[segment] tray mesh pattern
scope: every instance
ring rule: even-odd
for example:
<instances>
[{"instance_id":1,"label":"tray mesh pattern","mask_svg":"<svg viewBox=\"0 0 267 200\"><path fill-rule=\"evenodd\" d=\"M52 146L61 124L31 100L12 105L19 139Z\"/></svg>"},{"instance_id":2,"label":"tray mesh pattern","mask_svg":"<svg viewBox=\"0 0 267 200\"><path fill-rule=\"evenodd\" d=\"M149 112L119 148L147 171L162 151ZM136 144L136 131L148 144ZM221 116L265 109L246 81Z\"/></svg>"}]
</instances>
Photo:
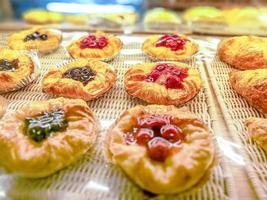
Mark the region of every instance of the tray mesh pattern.
<instances>
[{"instance_id":1,"label":"tray mesh pattern","mask_svg":"<svg viewBox=\"0 0 267 200\"><path fill-rule=\"evenodd\" d=\"M157 199L200 199L217 199L215 200L229 199L228 183L229 177L221 159L214 169L209 180L203 187L174 196L154 196L143 191L130 181L119 168L111 164L105 162L101 150L101 146L104 130L125 110L136 105L145 103L130 96L123 90L123 76L126 70L133 64L138 63L149 62L148 58L142 53L140 49L144 37L124 36L120 36L124 43L124 47L119 56L109 63L117 70L118 76L118 80L115 86L107 93L102 97L94 101L88 103L100 121L102 129L96 145L84 156L74 164L47 178L32 180L21 178L11 175L2 174L0 177L0 185L6 195L10 196L17 199L146 199L150 198ZM70 60L63 45L55 52L40 58L41 66L40 75L36 81L19 91L6 94L3 96L9 100L8 110L15 110L32 101L37 100L45 100L51 98L49 95L42 93L40 85L44 74L48 71L50 67L55 66ZM204 83L203 89L193 100L186 104L190 110L196 113L211 129L212 123L209 111L208 90ZM188 63L199 71L203 79L207 79L203 64L195 58ZM74 34L64 34L64 43L68 43ZM5 41L6 33L0 36L0 46L6 46Z\"/></svg>"},{"instance_id":2,"label":"tray mesh pattern","mask_svg":"<svg viewBox=\"0 0 267 200\"><path fill-rule=\"evenodd\" d=\"M236 142L240 144L242 152L246 162L245 166L247 170L249 176L254 186L258 196L262 199L267 199L267 157L265 152L258 146L251 139L248 134L244 125L244 121L249 117L264 117L264 115L259 112L254 108L248 104L248 102L236 93L231 87L229 80L229 73L232 69L230 66L220 61L218 57L215 54L213 59L206 63L209 74L213 87L214 88L225 119L227 124L230 129L232 136Z\"/></svg>"}]
</instances>

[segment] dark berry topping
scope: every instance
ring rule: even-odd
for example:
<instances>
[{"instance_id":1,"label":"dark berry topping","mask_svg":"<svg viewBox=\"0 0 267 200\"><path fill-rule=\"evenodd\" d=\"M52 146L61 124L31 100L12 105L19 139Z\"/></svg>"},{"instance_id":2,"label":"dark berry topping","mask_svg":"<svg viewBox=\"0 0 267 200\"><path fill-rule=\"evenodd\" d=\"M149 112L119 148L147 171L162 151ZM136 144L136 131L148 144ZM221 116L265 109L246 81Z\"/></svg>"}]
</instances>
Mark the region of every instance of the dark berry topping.
<instances>
[{"instance_id":1,"label":"dark berry topping","mask_svg":"<svg viewBox=\"0 0 267 200\"><path fill-rule=\"evenodd\" d=\"M63 74L63 78L69 78L78 81L82 82L85 85L90 81L94 79L96 74L95 73L90 67L78 67L70 69Z\"/></svg>"},{"instance_id":2,"label":"dark berry topping","mask_svg":"<svg viewBox=\"0 0 267 200\"><path fill-rule=\"evenodd\" d=\"M37 31L32 34L27 35L24 39L24 43L25 42L32 40L39 40L37 39L41 40L39 39L43 40L47 40L48 39L48 35L46 34L41 34Z\"/></svg>"},{"instance_id":3,"label":"dark berry topping","mask_svg":"<svg viewBox=\"0 0 267 200\"><path fill-rule=\"evenodd\" d=\"M15 59L11 61L4 59L0 59L0 71L11 71L11 72L15 71L18 66L19 60L17 59Z\"/></svg>"}]
</instances>

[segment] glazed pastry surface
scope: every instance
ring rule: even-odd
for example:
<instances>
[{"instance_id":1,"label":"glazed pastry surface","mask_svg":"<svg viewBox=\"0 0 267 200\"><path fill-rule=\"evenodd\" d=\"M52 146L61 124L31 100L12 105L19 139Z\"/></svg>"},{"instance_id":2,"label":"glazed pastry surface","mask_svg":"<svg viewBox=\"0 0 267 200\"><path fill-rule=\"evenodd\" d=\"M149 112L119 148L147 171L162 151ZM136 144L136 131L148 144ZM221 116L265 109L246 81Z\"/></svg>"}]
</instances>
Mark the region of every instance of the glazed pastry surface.
<instances>
[{"instance_id":1,"label":"glazed pastry surface","mask_svg":"<svg viewBox=\"0 0 267 200\"><path fill-rule=\"evenodd\" d=\"M0 83L1 81L0 88L0 92L6 92L11 91L19 86L20 82L31 75L34 71L34 64L30 56L15 50L12 50L4 48L0 48Z\"/></svg>"},{"instance_id":2,"label":"glazed pastry surface","mask_svg":"<svg viewBox=\"0 0 267 200\"><path fill-rule=\"evenodd\" d=\"M38 178L47 176L73 163L89 150L96 140L98 127L94 115L87 105L83 100L74 100L61 98L44 101L32 102L28 105L4 117L2 120L0 132L0 145L1 151L0 164L9 171L23 177ZM44 117L43 115L47 116L40 121L40 116ZM51 112L58 113L52 116ZM35 120L39 118L39 122Z\"/></svg>"},{"instance_id":3,"label":"glazed pastry surface","mask_svg":"<svg viewBox=\"0 0 267 200\"><path fill-rule=\"evenodd\" d=\"M42 83L44 92L54 95L72 98L80 98L86 100L86 101L94 99L102 95L110 89L115 84L116 80L116 73L112 67L105 63L100 61L94 60L78 59L67 64L60 68L52 68L45 76ZM81 71L74 72L79 69Z\"/></svg>"},{"instance_id":4,"label":"glazed pastry surface","mask_svg":"<svg viewBox=\"0 0 267 200\"><path fill-rule=\"evenodd\" d=\"M241 36L237 37L233 37L222 40L218 47L218 51L217 52L220 59L221 60L226 63L236 68L243 70L256 69L263 68L267 68L267 39L255 36Z\"/></svg>"},{"instance_id":5,"label":"glazed pastry surface","mask_svg":"<svg viewBox=\"0 0 267 200\"><path fill-rule=\"evenodd\" d=\"M84 40L90 36L84 36L74 41L69 45L67 49L72 58L77 58L96 59L104 61L108 61L108 60L112 59L118 55L123 46L123 44L119 38L113 35L104 33L105 32L97 32L93 34L90 35L96 38L97 40L101 37L105 38L105 46L100 48L94 47L86 47L86 44L82 49L81 47L81 43L82 41L87 42ZM89 42L90 44L90 42L94 43L96 41L94 40Z\"/></svg>"},{"instance_id":6,"label":"glazed pastry surface","mask_svg":"<svg viewBox=\"0 0 267 200\"><path fill-rule=\"evenodd\" d=\"M185 43L182 47L176 50L171 50L171 48L167 48L166 46L156 46L157 42L159 42L160 38L164 36L152 36L146 39L143 44L142 47L143 52L147 55L148 55L151 60L159 60L180 61L188 59L193 55L197 53L199 49L198 45L194 42L190 40L187 36L179 34L174 34L179 37L179 42L184 41Z\"/></svg>"},{"instance_id":7,"label":"glazed pastry surface","mask_svg":"<svg viewBox=\"0 0 267 200\"><path fill-rule=\"evenodd\" d=\"M124 76L124 85L127 92L131 95L139 98L149 103L169 105L179 105L184 103L188 101L197 95L201 88L201 81L200 76L197 70L190 68L187 64L176 62L172 62L170 63L162 63L169 65L178 71L177 72L167 73L163 71L159 72L160 76L154 81L149 81L148 79L155 70L160 63L146 63L133 65L126 73ZM171 80L173 74L179 74L174 76L179 80ZM166 85L170 79L171 86ZM180 76L184 73L183 77Z\"/></svg>"},{"instance_id":8,"label":"glazed pastry surface","mask_svg":"<svg viewBox=\"0 0 267 200\"><path fill-rule=\"evenodd\" d=\"M156 194L169 194L178 193L188 189L196 185L206 174L210 172L214 162L215 154L212 136L205 124L186 108L177 108L173 106L150 105L148 106L137 106L124 112L111 128L107 131L104 146L105 153L108 159L118 166L138 185L143 189ZM168 140L161 137L159 140L164 143L168 143L168 151L168 155L164 154L166 149L162 148L162 144L157 143L156 149L149 145L153 145L152 139L149 141L147 146L139 143L139 134L136 141L129 140L129 134L137 128L134 127L140 127L139 120L145 117L151 118L144 122L140 130L150 129L148 125L152 126L161 123L162 127L166 121L167 126L175 126L179 131L179 135L178 140L170 134ZM158 129L152 128L155 135Z\"/></svg>"},{"instance_id":9,"label":"glazed pastry surface","mask_svg":"<svg viewBox=\"0 0 267 200\"><path fill-rule=\"evenodd\" d=\"M248 118L245 122L246 127L248 128L248 132L250 136L259 146L263 148L266 153L267 151L267 119L262 118L250 117L252 118Z\"/></svg>"},{"instance_id":10,"label":"glazed pastry surface","mask_svg":"<svg viewBox=\"0 0 267 200\"><path fill-rule=\"evenodd\" d=\"M235 71L231 73L230 74L230 83L234 90L248 101L251 105L255 107L260 111L264 113L267 113L267 69L257 69L255 70Z\"/></svg>"},{"instance_id":11,"label":"glazed pastry surface","mask_svg":"<svg viewBox=\"0 0 267 200\"><path fill-rule=\"evenodd\" d=\"M36 50L40 52L41 53L49 53L57 49L59 49L58 48L62 41L62 36L60 32L60 31L50 29L42 28L31 28L33 29L25 30L11 34L7 39L8 46L12 49L19 50ZM29 37L35 33L39 33L40 36L42 35L46 35L46 37L42 37L44 39L41 39L41 37L36 37L35 39L30 39L26 40L27 36Z\"/></svg>"}]
</instances>

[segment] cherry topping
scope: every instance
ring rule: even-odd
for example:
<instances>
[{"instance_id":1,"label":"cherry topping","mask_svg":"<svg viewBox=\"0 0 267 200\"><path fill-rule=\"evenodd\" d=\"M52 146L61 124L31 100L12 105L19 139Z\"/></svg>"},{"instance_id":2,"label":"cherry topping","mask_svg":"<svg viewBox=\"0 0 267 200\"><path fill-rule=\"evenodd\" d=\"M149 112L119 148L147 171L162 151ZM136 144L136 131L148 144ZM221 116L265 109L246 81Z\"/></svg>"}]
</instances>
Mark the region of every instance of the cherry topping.
<instances>
[{"instance_id":1,"label":"cherry topping","mask_svg":"<svg viewBox=\"0 0 267 200\"><path fill-rule=\"evenodd\" d=\"M167 157L168 157L170 150L170 143L166 140L162 138L158 137L156 137L149 141L148 146L148 151L150 158L157 161L164 162Z\"/></svg>"},{"instance_id":2,"label":"cherry topping","mask_svg":"<svg viewBox=\"0 0 267 200\"><path fill-rule=\"evenodd\" d=\"M186 68L181 68L177 67L172 64L162 63L164 64L159 64L153 69L151 73L146 76L145 81L150 82L156 82L160 77L163 77L163 79L161 78L161 82L158 84L163 84L167 87L165 88L175 89L179 89L183 87L182 83L184 78L185 79L188 75L188 69Z\"/></svg>"},{"instance_id":3,"label":"cherry topping","mask_svg":"<svg viewBox=\"0 0 267 200\"><path fill-rule=\"evenodd\" d=\"M146 116L146 115L140 118L138 118L138 126L142 127L149 128L157 126L162 126L166 124L169 124L172 118L170 115L154 115Z\"/></svg>"},{"instance_id":4,"label":"cherry topping","mask_svg":"<svg viewBox=\"0 0 267 200\"><path fill-rule=\"evenodd\" d=\"M167 125L162 126L160 130L162 137L166 139L171 142L175 142L180 141L184 139L184 135L182 133L181 129L180 129L176 126L171 124L167 124Z\"/></svg>"},{"instance_id":5,"label":"cherry topping","mask_svg":"<svg viewBox=\"0 0 267 200\"><path fill-rule=\"evenodd\" d=\"M106 45L107 47L108 41L108 39L106 37L102 36L98 38L94 35L88 35L87 37L83 39L80 43L80 47L81 49L90 48L94 48L103 49Z\"/></svg>"},{"instance_id":6,"label":"cherry topping","mask_svg":"<svg viewBox=\"0 0 267 200\"><path fill-rule=\"evenodd\" d=\"M140 144L146 144L149 140L153 138L154 134L153 130L145 128L141 128L138 133L137 136L137 143Z\"/></svg>"},{"instance_id":7,"label":"cherry topping","mask_svg":"<svg viewBox=\"0 0 267 200\"><path fill-rule=\"evenodd\" d=\"M159 38L160 39L156 42L155 46L158 47L164 47L169 48L173 51L181 50L184 49L184 46L186 42L187 41L181 38L181 37L176 34L166 34Z\"/></svg>"}]
</instances>

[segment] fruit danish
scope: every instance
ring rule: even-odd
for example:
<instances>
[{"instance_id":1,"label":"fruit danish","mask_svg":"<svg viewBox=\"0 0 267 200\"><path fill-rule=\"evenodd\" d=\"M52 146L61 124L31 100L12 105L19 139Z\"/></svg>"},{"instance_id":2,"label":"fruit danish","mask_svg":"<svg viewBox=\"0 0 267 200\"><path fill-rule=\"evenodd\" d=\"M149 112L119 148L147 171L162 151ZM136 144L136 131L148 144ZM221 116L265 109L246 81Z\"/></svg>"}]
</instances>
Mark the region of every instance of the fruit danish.
<instances>
[{"instance_id":1,"label":"fruit danish","mask_svg":"<svg viewBox=\"0 0 267 200\"><path fill-rule=\"evenodd\" d=\"M52 29L40 28L32 28L32 29L20 31L21 32L14 33L9 36L7 40L8 45L11 49L20 50L36 50L41 53L49 53L57 49L61 43L62 39L62 35L60 31Z\"/></svg>"},{"instance_id":2,"label":"fruit danish","mask_svg":"<svg viewBox=\"0 0 267 200\"><path fill-rule=\"evenodd\" d=\"M137 106L124 112L111 128L107 131L104 146L105 153L108 159L118 166L138 185L143 189L156 194L169 194L178 193L188 189L200 183L202 178L206 177L210 172L215 160L215 151L212 136L205 124L186 108L177 108L173 106L151 105L146 106Z\"/></svg>"},{"instance_id":3,"label":"fruit danish","mask_svg":"<svg viewBox=\"0 0 267 200\"><path fill-rule=\"evenodd\" d=\"M248 128L248 132L251 137L259 146L263 148L266 153L267 151L267 119L262 118L250 117L252 118L248 118L245 122L246 127Z\"/></svg>"},{"instance_id":4,"label":"fruit danish","mask_svg":"<svg viewBox=\"0 0 267 200\"><path fill-rule=\"evenodd\" d=\"M93 34L90 34L87 36L82 37L77 40L73 41L67 48L70 55L74 58L99 59L97 60L107 61L112 59L118 55L123 45L120 39L119 38L112 35L101 32L97 32Z\"/></svg>"},{"instance_id":5,"label":"fruit danish","mask_svg":"<svg viewBox=\"0 0 267 200\"><path fill-rule=\"evenodd\" d=\"M234 67L243 70L245 70L263 68L267 68L267 39L255 36L239 36L237 37L233 37L222 40L220 44L218 46L218 50L217 52L220 59L221 60L226 63Z\"/></svg>"},{"instance_id":6,"label":"fruit danish","mask_svg":"<svg viewBox=\"0 0 267 200\"><path fill-rule=\"evenodd\" d=\"M124 77L124 82L125 88L128 93L145 101L149 103L171 105L169 104L176 105L182 104L193 98L200 91L201 87L201 80L199 74L196 69L189 68L189 66L183 63L174 62L170 63L152 63L138 64L131 67L126 73Z\"/></svg>"},{"instance_id":7,"label":"fruit danish","mask_svg":"<svg viewBox=\"0 0 267 200\"><path fill-rule=\"evenodd\" d=\"M87 105L83 100L74 100L59 98L46 101L34 102L11 114L3 118L0 131L0 145L1 151L0 164L7 170L20 176L34 178L45 177L71 164L87 152L96 140L98 127L94 115Z\"/></svg>"},{"instance_id":8,"label":"fruit danish","mask_svg":"<svg viewBox=\"0 0 267 200\"><path fill-rule=\"evenodd\" d=\"M198 51L198 45L187 37L187 36L179 34L165 34L167 35L159 36L152 36L145 40L142 46L142 48L143 52L149 56L151 60L165 60L180 61L188 59L193 55L197 53Z\"/></svg>"},{"instance_id":9,"label":"fruit danish","mask_svg":"<svg viewBox=\"0 0 267 200\"><path fill-rule=\"evenodd\" d=\"M45 76L43 80L43 91L53 95L66 97L73 98L80 98L86 100L86 101L94 99L102 95L110 89L115 84L116 80L116 73L113 68L109 65L103 62L95 60L78 59L78 60L73 61L60 68L52 68Z\"/></svg>"},{"instance_id":10,"label":"fruit danish","mask_svg":"<svg viewBox=\"0 0 267 200\"><path fill-rule=\"evenodd\" d=\"M30 56L25 53L22 53L18 51L2 48L0 48L0 83L1 81L0 88L0 92L2 93L11 91L16 90L26 85L23 81L28 77L34 73L34 63Z\"/></svg>"},{"instance_id":11,"label":"fruit danish","mask_svg":"<svg viewBox=\"0 0 267 200\"><path fill-rule=\"evenodd\" d=\"M248 101L251 105L256 107L259 110L264 113L267 113L267 69L257 69L255 70L235 71L231 73L230 74L230 83L234 90Z\"/></svg>"}]
</instances>

